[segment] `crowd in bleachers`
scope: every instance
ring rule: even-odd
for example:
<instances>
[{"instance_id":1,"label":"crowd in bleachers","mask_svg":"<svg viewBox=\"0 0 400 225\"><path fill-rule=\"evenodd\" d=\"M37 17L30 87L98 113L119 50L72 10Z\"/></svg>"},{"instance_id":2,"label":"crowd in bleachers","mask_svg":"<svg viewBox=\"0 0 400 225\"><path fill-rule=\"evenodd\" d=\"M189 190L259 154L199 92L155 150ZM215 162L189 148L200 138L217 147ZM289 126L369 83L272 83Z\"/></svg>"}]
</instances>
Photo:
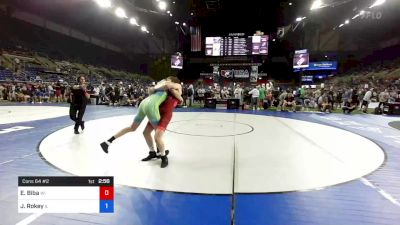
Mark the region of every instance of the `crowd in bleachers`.
<instances>
[{"instance_id":1,"label":"crowd in bleachers","mask_svg":"<svg viewBox=\"0 0 400 225\"><path fill-rule=\"evenodd\" d=\"M12 82L0 82L0 100L6 101L32 103L41 103L45 102L50 103L60 103L68 101L70 93L70 87L75 83L57 82L20 82L14 81ZM88 91L96 101L96 104L102 104L118 106L128 105L137 106L139 102L147 96L147 88L152 84L141 80L132 80L130 81L121 81L107 82L100 84L95 84L89 83L87 87Z\"/></svg>"}]
</instances>

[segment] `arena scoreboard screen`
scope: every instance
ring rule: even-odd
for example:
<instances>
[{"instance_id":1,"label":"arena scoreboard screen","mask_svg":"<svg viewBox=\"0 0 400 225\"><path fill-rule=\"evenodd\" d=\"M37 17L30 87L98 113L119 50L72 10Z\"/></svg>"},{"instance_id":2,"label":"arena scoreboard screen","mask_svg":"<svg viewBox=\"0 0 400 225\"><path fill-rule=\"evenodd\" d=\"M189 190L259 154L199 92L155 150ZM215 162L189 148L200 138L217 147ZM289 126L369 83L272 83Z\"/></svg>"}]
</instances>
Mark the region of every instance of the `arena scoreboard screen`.
<instances>
[{"instance_id":1,"label":"arena scoreboard screen","mask_svg":"<svg viewBox=\"0 0 400 225\"><path fill-rule=\"evenodd\" d=\"M233 56L256 55L268 55L268 35L263 35L261 36L252 36L244 37L246 36L224 37L206 37L206 42L205 52L206 56Z\"/></svg>"},{"instance_id":2,"label":"arena scoreboard screen","mask_svg":"<svg viewBox=\"0 0 400 225\"><path fill-rule=\"evenodd\" d=\"M114 213L114 181L113 177L46 177L36 176L34 177L22 176L18 178L18 212L21 213Z\"/></svg>"},{"instance_id":3,"label":"arena scoreboard screen","mask_svg":"<svg viewBox=\"0 0 400 225\"><path fill-rule=\"evenodd\" d=\"M172 55L171 58L171 68L180 69L184 68L183 67L183 59L182 55L178 54L174 55Z\"/></svg>"},{"instance_id":4,"label":"arena scoreboard screen","mask_svg":"<svg viewBox=\"0 0 400 225\"><path fill-rule=\"evenodd\" d=\"M309 54L307 49L303 49L305 50L299 50L295 51L294 57L293 60L293 68L295 69L304 68L308 68L309 66Z\"/></svg>"}]
</instances>

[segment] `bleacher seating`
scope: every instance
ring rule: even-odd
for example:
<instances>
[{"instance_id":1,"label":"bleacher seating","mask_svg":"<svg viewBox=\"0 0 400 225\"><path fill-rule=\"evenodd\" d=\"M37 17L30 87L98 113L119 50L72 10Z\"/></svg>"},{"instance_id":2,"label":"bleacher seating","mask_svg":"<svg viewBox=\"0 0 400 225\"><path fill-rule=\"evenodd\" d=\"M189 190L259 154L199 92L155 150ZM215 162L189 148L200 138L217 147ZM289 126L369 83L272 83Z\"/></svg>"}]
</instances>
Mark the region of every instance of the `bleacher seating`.
<instances>
[{"instance_id":1,"label":"bleacher seating","mask_svg":"<svg viewBox=\"0 0 400 225\"><path fill-rule=\"evenodd\" d=\"M7 69L3 69L5 70L0 70L0 80L12 80L14 79L13 72Z\"/></svg>"},{"instance_id":2,"label":"bleacher seating","mask_svg":"<svg viewBox=\"0 0 400 225\"><path fill-rule=\"evenodd\" d=\"M1 15L0 16L0 36L2 37L0 41L0 48L7 50L14 50L17 48L31 54L34 52L38 54L58 61L67 60L70 62L79 62L92 65L99 67L106 67L111 69L126 70L133 70L135 63L123 54L114 52L64 35L11 18Z\"/></svg>"}]
</instances>

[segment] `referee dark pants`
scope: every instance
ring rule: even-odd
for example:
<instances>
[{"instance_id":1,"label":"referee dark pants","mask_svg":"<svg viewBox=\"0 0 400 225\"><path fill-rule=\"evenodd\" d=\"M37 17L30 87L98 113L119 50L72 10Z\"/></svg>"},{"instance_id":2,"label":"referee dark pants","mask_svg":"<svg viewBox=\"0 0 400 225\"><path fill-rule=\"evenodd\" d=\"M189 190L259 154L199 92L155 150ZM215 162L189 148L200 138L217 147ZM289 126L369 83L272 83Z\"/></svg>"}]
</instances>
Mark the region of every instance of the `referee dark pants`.
<instances>
[{"instance_id":1,"label":"referee dark pants","mask_svg":"<svg viewBox=\"0 0 400 225\"><path fill-rule=\"evenodd\" d=\"M71 120L73 120L75 123L74 130L77 131L80 125L81 125L85 122L82 120L85 112L86 106L86 104L79 105L75 104L71 104L70 106L70 110L69 112Z\"/></svg>"}]
</instances>

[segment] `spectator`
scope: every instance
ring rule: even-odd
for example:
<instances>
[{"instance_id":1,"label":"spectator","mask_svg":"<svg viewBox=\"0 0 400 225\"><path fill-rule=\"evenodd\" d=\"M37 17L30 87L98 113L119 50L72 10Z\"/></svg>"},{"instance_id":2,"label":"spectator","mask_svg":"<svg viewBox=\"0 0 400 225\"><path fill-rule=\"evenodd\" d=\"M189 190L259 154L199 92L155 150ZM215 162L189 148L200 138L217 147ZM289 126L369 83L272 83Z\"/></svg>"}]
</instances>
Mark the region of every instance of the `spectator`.
<instances>
[{"instance_id":1,"label":"spectator","mask_svg":"<svg viewBox=\"0 0 400 225\"><path fill-rule=\"evenodd\" d=\"M251 105L250 107L252 111L254 106L255 110L257 110L258 106L257 108L258 103L259 93L258 87L259 86L255 87L247 94L251 95Z\"/></svg>"},{"instance_id":2,"label":"spectator","mask_svg":"<svg viewBox=\"0 0 400 225\"><path fill-rule=\"evenodd\" d=\"M229 93L229 89L228 91L227 87L224 87L221 91L222 100L223 99L228 99L230 97Z\"/></svg>"},{"instance_id":3,"label":"spectator","mask_svg":"<svg viewBox=\"0 0 400 225\"><path fill-rule=\"evenodd\" d=\"M183 107L187 107L188 90L188 87L182 83L183 88L182 89L183 106Z\"/></svg>"},{"instance_id":4,"label":"spectator","mask_svg":"<svg viewBox=\"0 0 400 225\"><path fill-rule=\"evenodd\" d=\"M243 99L244 95L243 97L244 92L242 88L241 88L239 84L237 84L236 89L234 91L234 95L235 99L239 99L239 105L242 106L242 110L243 108Z\"/></svg>"},{"instance_id":5,"label":"spectator","mask_svg":"<svg viewBox=\"0 0 400 225\"><path fill-rule=\"evenodd\" d=\"M356 106L356 105L352 103L352 99L350 97L344 104L342 108L344 114L351 114L351 112L355 110Z\"/></svg>"},{"instance_id":6,"label":"spectator","mask_svg":"<svg viewBox=\"0 0 400 225\"><path fill-rule=\"evenodd\" d=\"M282 111L283 107L283 104L285 99L290 91L286 91L286 90L282 92L279 96L279 105Z\"/></svg>"},{"instance_id":7,"label":"spectator","mask_svg":"<svg viewBox=\"0 0 400 225\"><path fill-rule=\"evenodd\" d=\"M337 108L342 108L343 97L343 93L341 89L336 93L336 97L335 101L337 105Z\"/></svg>"},{"instance_id":8,"label":"spectator","mask_svg":"<svg viewBox=\"0 0 400 225\"><path fill-rule=\"evenodd\" d=\"M53 101L54 97L54 92L53 85L54 84L50 83L47 88L49 99L50 102Z\"/></svg>"},{"instance_id":9,"label":"spectator","mask_svg":"<svg viewBox=\"0 0 400 225\"><path fill-rule=\"evenodd\" d=\"M365 114L366 113L367 113L369 103L370 103L372 95L373 89L372 87L371 89L366 92L363 98L363 100L361 108Z\"/></svg>"},{"instance_id":10,"label":"spectator","mask_svg":"<svg viewBox=\"0 0 400 225\"><path fill-rule=\"evenodd\" d=\"M197 89L197 94L201 105L202 103L202 106L205 102L205 92L206 92L203 86L201 86Z\"/></svg>"},{"instance_id":11,"label":"spectator","mask_svg":"<svg viewBox=\"0 0 400 225\"><path fill-rule=\"evenodd\" d=\"M389 93L387 89L386 89L380 93L378 99L379 97L379 103L378 107L381 108L381 106L388 102L390 97Z\"/></svg>"},{"instance_id":12,"label":"spectator","mask_svg":"<svg viewBox=\"0 0 400 225\"><path fill-rule=\"evenodd\" d=\"M266 97L266 91L265 84L262 84L260 88L259 89L259 108L262 109L264 104L264 101Z\"/></svg>"},{"instance_id":13,"label":"spectator","mask_svg":"<svg viewBox=\"0 0 400 225\"><path fill-rule=\"evenodd\" d=\"M187 90L187 97L189 101L189 107L193 107L192 106L194 99L194 88L192 84L190 84Z\"/></svg>"},{"instance_id":14,"label":"spectator","mask_svg":"<svg viewBox=\"0 0 400 225\"><path fill-rule=\"evenodd\" d=\"M5 88L1 83L0 86L0 99L6 100L3 98L5 97L4 92Z\"/></svg>"},{"instance_id":15,"label":"spectator","mask_svg":"<svg viewBox=\"0 0 400 225\"><path fill-rule=\"evenodd\" d=\"M295 111L296 113L296 103L295 98L293 94L289 92L283 102L283 111L287 111L287 109L288 107L292 109L294 113Z\"/></svg>"},{"instance_id":16,"label":"spectator","mask_svg":"<svg viewBox=\"0 0 400 225\"><path fill-rule=\"evenodd\" d=\"M332 106L330 102L329 103L329 98L327 93L324 93L320 98L320 111L322 112L326 112L327 110L330 114L332 111Z\"/></svg>"}]
</instances>

